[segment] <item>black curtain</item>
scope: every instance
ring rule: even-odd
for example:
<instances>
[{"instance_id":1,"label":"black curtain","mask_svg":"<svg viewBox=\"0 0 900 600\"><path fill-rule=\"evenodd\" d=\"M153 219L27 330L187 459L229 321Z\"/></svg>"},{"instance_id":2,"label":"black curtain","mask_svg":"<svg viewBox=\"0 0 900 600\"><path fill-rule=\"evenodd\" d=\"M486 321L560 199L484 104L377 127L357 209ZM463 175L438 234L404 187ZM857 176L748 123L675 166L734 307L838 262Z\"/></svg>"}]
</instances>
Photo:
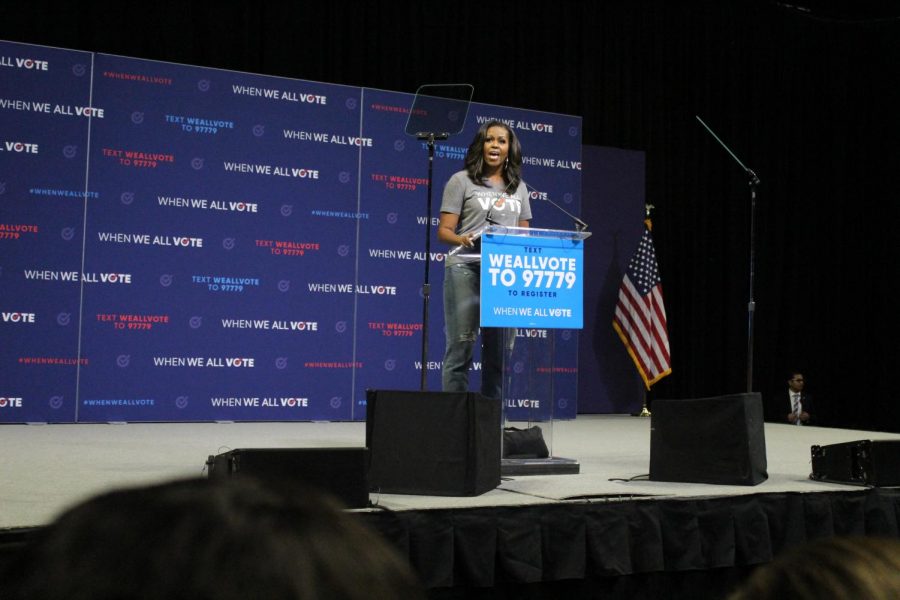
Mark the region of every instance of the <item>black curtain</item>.
<instances>
[{"instance_id":1,"label":"black curtain","mask_svg":"<svg viewBox=\"0 0 900 600\"><path fill-rule=\"evenodd\" d=\"M584 116L584 143L646 151L648 201L654 205L654 232L668 314L674 373L653 388L657 397L699 397L746 391L751 217L748 179L735 161L695 120L699 115L760 179L756 214L753 390L765 392L784 389L787 369L801 369L817 402L820 424L900 432L900 395L893 393L893 371L900 357L895 296L900 247L893 232L900 214L895 174L900 168L900 92L900 11L895 2L799 0L789 3L756 0L587 2L558 0L533 7L523 2L395 2L212 3L186 2L181 5L6 3L0 10L0 35L2 39L352 85L413 92L421 83L474 83L476 101Z\"/></svg>"}]
</instances>

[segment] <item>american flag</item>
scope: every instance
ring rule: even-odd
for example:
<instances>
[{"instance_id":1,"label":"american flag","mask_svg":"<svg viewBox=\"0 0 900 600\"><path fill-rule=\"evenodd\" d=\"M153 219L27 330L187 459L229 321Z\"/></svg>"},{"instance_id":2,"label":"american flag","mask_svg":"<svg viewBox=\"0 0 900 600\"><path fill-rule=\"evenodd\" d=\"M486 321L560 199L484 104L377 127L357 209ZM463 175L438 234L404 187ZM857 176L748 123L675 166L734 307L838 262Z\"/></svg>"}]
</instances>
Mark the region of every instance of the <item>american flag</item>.
<instances>
[{"instance_id":1,"label":"american flag","mask_svg":"<svg viewBox=\"0 0 900 600\"><path fill-rule=\"evenodd\" d=\"M658 266L651 234L652 222L647 218L642 238L636 252L631 258L620 286L613 324L614 328L625 345L648 390L655 383L671 373L671 368L666 317Z\"/></svg>"}]
</instances>

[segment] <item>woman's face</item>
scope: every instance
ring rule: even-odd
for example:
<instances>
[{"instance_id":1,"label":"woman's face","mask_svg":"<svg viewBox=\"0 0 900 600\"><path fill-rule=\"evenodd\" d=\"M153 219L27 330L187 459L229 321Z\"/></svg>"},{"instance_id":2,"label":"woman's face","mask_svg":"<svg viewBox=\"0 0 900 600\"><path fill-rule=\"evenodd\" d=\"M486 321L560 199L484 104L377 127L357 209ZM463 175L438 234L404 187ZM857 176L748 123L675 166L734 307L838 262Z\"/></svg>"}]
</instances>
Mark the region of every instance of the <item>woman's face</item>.
<instances>
[{"instance_id":1,"label":"woman's face","mask_svg":"<svg viewBox=\"0 0 900 600\"><path fill-rule=\"evenodd\" d=\"M483 160L488 167L495 168L501 168L508 156L509 150L509 137L508 132L505 127L499 126L492 126L487 130L484 141L483 152Z\"/></svg>"}]
</instances>

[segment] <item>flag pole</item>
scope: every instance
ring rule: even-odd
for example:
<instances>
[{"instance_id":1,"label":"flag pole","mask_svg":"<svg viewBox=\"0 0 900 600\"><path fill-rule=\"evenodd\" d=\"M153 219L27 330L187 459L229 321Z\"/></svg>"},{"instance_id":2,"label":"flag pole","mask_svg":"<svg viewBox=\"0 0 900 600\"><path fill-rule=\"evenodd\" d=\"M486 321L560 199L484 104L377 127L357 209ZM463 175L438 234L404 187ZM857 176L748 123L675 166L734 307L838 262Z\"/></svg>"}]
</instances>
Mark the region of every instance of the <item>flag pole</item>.
<instances>
[{"instance_id":1,"label":"flag pole","mask_svg":"<svg viewBox=\"0 0 900 600\"><path fill-rule=\"evenodd\" d=\"M672 372L668 336L660 275L651 233L652 227L650 216L653 205L645 204L646 217L643 224L643 234L623 274L612 324L635 365L646 388L641 416L650 416L646 394L655 383Z\"/></svg>"},{"instance_id":2,"label":"flag pole","mask_svg":"<svg viewBox=\"0 0 900 600\"><path fill-rule=\"evenodd\" d=\"M648 391L643 389L643 395L642 408L637 417L651 417L651 413L648 407L647 399ZM651 211L656 207L651 204L645 204L645 216L646 220L650 220L651 216Z\"/></svg>"}]
</instances>

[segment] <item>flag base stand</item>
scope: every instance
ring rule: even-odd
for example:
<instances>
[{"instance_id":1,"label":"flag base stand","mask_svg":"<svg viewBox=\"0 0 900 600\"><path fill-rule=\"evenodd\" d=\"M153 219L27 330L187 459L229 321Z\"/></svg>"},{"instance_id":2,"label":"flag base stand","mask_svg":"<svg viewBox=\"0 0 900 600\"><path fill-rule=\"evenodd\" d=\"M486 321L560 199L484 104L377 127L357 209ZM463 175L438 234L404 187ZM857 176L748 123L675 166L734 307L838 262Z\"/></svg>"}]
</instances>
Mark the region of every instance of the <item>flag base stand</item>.
<instances>
[{"instance_id":1,"label":"flag base stand","mask_svg":"<svg viewBox=\"0 0 900 600\"><path fill-rule=\"evenodd\" d=\"M641 410L637 413L632 413L632 416L637 417L651 417L651 413L648 409L647 400L647 396L645 392Z\"/></svg>"}]
</instances>

